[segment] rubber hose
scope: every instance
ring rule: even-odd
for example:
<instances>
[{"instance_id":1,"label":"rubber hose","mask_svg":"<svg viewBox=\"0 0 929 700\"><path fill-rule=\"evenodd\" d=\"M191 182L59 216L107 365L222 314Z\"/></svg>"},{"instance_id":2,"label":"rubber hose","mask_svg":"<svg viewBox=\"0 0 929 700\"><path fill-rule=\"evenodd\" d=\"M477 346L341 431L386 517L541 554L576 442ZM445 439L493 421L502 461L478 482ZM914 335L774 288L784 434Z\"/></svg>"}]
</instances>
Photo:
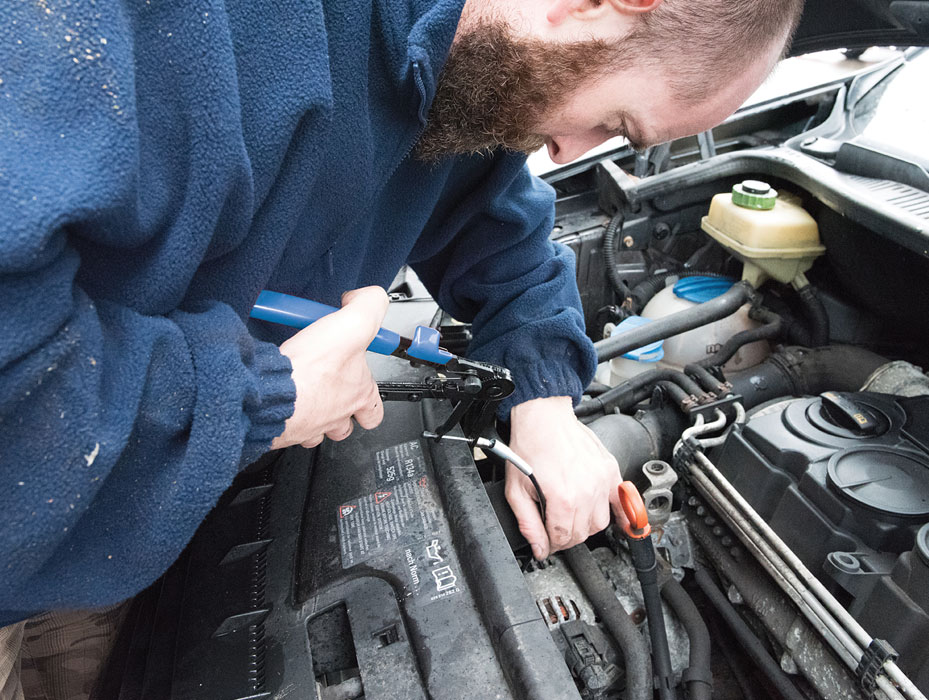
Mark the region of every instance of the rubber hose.
<instances>
[{"instance_id":1,"label":"rubber hose","mask_svg":"<svg viewBox=\"0 0 929 700\"><path fill-rule=\"evenodd\" d=\"M689 667L684 673L682 679L687 687L689 700L711 700L713 686L711 666L711 640L707 626L693 601L681 585L671 577L662 588L662 595L684 627L689 638Z\"/></svg>"},{"instance_id":2,"label":"rubber hose","mask_svg":"<svg viewBox=\"0 0 929 700\"><path fill-rule=\"evenodd\" d=\"M619 303L623 304L630 295L630 290L622 281L616 269L616 237L621 232L624 222L624 215L621 210L609 221L603 241L604 256L606 267L607 278L613 290L619 299Z\"/></svg>"},{"instance_id":3,"label":"rubber hose","mask_svg":"<svg viewBox=\"0 0 929 700\"><path fill-rule=\"evenodd\" d=\"M780 695L786 700L805 700L805 698L775 661L771 657L761 642L748 626L705 570L696 570L695 578L696 582L749 656L769 680Z\"/></svg>"},{"instance_id":4,"label":"rubber hose","mask_svg":"<svg viewBox=\"0 0 929 700\"><path fill-rule=\"evenodd\" d=\"M766 309L760 309L750 314L765 324L760 327L740 332L729 338L723 346L714 354L698 362L702 367L720 367L727 362L744 346L760 340L768 340L778 337L782 332L784 327L783 320L779 315Z\"/></svg>"},{"instance_id":5,"label":"rubber hose","mask_svg":"<svg viewBox=\"0 0 929 700\"><path fill-rule=\"evenodd\" d=\"M615 386L599 395L580 402L574 409L576 417L584 417L608 411L615 407L627 408L628 397L637 396L640 389L649 388L661 381L670 381L680 387L687 395L699 396L704 393L695 382L684 374L678 371L664 368L658 368L642 372Z\"/></svg>"},{"instance_id":6,"label":"rubber hose","mask_svg":"<svg viewBox=\"0 0 929 700\"><path fill-rule=\"evenodd\" d=\"M630 307L632 313L637 314L641 312L652 298L666 286L667 278L676 277L682 278L700 276L705 277L720 278L726 275L714 272L691 270L682 271L669 271L650 276L633 287L630 293L631 302Z\"/></svg>"},{"instance_id":7,"label":"rubber hose","mask_svg":"<svg viewBox=\"0 0 929 700\"><path fill-rule=\"evenodd\" d=\"M677 695L667 634L667 628L662 607L658 576L658 563L654 545L649 535L642 538L628 538L627 542L643 597L643 601L649 633L654 677L660 700L677 700Z\"/></svg>"},{"instance_id":8,"label":"rubber hose","mask_svg":"<svg viewBox=\"0 0 929 700\"><path fill-rule=\"evenodd\" d=\"M597 419L588 426L594 433L610 454L616 458L622 477L627 480L632 480L645 462L658 458L661 441L659 431L652 429L636 418L621 414L611 414Z\"/></svg>"},{"instance_id":9,"label":"rubber hose","mask_svg":"<svg viewBox=\"0 0 929 700\"><path fill-rule=\"evenodd\" d=\"M743 405L747 409L777 398L807 395L817 395L825 391L858 391L877 368L887 363L887 359L868 350L851 346L834 345L818 348L790 347L772 355L758 365L742 372L727 374L727 378L733 387L733 393L743 396Z\"/></svg>"},{"instance_id":10,"label":"rubber hose","mask_svg":"<svg viewBox=\"0 0 929 700\"><path fill-rule=\"evenodd\" d=\"M744 650L735 648L739 645L732 637L728 629L724 627L718 618L712 618L708 620L711 636L714 642L714 648L718 650L724 658L734 680L738 686L742 700L770 700L770 695L764 693L763 699L759 694L754 677L746 672L750 670L744 660Z\"/></svg>"},{"instance_id":11,"label":"rubber hose","mask_svg":"<svg viewBox=\"0 0 929 700\"><path fill-rule=\"evenodd\" d=\"M603 362L659 340L665 339L708 324L731 315L754 296L754 291L750 285L744 282L735 284L725 293L715 298L692 307L655 320L647 324L613 336L595 343L599 362Z\"/></svg>"},{"instance_id":12,"label":"rubber hose","mask_svg":"<svg viewBox=\"0 0 929 700\"><path fill-rule=\"evenodd\" d=\"M626 672L626 696L628 700L652 700L652 677L651 662L645 640L615 595L615 591L598 566L593 556L586 545L582 543L566 550L563 554L576 579L623 654Z\"/></svg>"},{"instance_id":13,"label":"rubber hose","mask_svg":"<svg viewBox=\"0 0 929 700\"><path fill-rule=\"evenodd\" d=\"M807 313L810 322L811 338L811 346L816 347L827 346L830 332L828 316L822 301L811 285L807 285L798 290L799 296Z\"/></svg>"},{"instance_id":14,"label":"rubber hose","mask_svg":"<svg viewBox=\"0 0 929 700\"><path fill-rule=\"evenodd\" d=\"M683 410L687 409L692 401L690 397L680 386L673 382L669 381L659 381L657 385L666 391L675 405L679 407Z\"/></svg>"},{"instance_id":15,"label":"rubber hose","mask_svg":"<svg viewBox=\"0 0 929 700\"><path fill-rule=\"evenodd\" d=\"M598 397L610 390L611 386L593 380L587 387L584 392L586 394L593 397Z\"/></svg>"},{"instance_id":16,"label":"rubber hose","mask_svg":"<svg viewBox=\"0 0 929 700\"><path fill-rule=\"evenodd\" d=\"M609 414L592 421L588 426L595 434L604 446L616 459L624 479L635 481L639 478L644 463L670 453L677 439L689 423L689 418L669 404L661 409L642 412L634 417L622 414Z\"/></svg>"},{"instance_id":17,"label":"rubber hose","mask_svg":"<svg viewBox=\"0 0 929 700\"><path fill-rule=\"evenodd\" d=\"M684 369L685 373L695 378L704 390L713 393L719 398L727 396L731 393L729 388L712 374L708 369L698 364L687 364Z\"/></svg>"}]
</instances>

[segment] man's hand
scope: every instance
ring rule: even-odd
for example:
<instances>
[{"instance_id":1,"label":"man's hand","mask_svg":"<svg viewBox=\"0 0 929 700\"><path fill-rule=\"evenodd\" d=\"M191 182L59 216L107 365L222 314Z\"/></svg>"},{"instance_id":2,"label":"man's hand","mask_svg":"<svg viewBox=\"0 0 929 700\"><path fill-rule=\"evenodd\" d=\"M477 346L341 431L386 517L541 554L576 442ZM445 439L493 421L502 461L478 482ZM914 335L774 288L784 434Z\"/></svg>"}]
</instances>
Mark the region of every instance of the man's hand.
<instances>
[{"instance_id":1,"label":"man's hand","mask_svg":"<svg viewBox=\"0 0 929 700\"><path fill-rule=\"evenodd\" d=\"M542 523L532 482L508 462L506 469L506 497L517 519L520 531L530 543L535 559L544 559L554 551L565 549L584 541L589 536L605 528L610 522L611 502L618 502L617 488L621 478L616 460L603 446L594 434L574 416L571 400L567 397L552 397L525 402L514 407L511 412L511 448L527 461L532 468L547 501L546 526Z\"/></svg>"},{"instance_id":2,"label":"man's hand","mask_svg":"<svg viewBox=\"0 0 929 700\"><path fill-rule=\"evenodd\" d=\"M298 444L308 447L315 447L326 437L336 441L346 439L353 430L352 416L362 428L373 429L383 420L383 407L377 387L366 363L366 349L378 331L388 307L387 294L379 287L368 287L344 293L340 310L324 317L299 332L281 345L280 351L292 361L292 377L296 386L296 399L294 413L286 422L284 432L272 441L272 450Z\"/></svg>"}]
</instances>

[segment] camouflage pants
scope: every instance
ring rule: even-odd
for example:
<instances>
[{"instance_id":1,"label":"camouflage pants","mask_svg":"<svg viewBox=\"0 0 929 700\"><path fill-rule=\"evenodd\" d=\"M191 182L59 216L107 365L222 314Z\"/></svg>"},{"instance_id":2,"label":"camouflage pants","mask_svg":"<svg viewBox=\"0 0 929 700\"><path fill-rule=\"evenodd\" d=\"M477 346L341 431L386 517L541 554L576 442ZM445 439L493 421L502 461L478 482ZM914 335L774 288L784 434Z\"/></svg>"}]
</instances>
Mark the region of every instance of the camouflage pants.
<instances>
[{"instance_id":1,"label":"camouflage pants","mask_svg":"<svg viewBox=\"0 0 929 700\"><path fill-rule=\"evenodd\" d=\"M49 612L16 624L0 628L0 700L88 700L96 680L109 653L127 603L91 610Z\"/></svg>"}]
</instances>

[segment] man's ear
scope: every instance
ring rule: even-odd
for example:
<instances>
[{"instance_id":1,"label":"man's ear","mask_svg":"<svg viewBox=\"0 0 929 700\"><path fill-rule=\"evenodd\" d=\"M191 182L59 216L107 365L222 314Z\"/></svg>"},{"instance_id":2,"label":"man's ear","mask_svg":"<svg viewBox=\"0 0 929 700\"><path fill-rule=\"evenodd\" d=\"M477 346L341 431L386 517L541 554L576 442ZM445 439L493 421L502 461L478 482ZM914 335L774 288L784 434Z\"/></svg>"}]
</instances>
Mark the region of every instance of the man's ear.
<instances>
[{"instance_id":1,"label":"man's ear","mask_svg":"<svg viewBox=\"0 0 929 700\"><path fill-rule=\"evenodd\" d=\"M545 18L550 24L557 26L570 16L579 19L596 19L603 16L608 11L618 11L625 14L640 14L655 10L664 0L552 0Z\"/></svg>"},{"instance_id":2,"label":"man's ear","mask_svg":"<svg viewBox=\"0 0 929 700\"><path fill-rule=\"evenodd\" d=\"M607 3L602 0L552 0L545 18L549 23L555 26L560 24L570 17L582 19L593 19L602 15L607 7Z\"/></svg>"},{"instance_id":3,"label":"man's ear","mask_svg":"<svg viewBox=\"0 0 929 700\"><path fill-rule=\"evenodd\" d=\"M638 14L646 13L654 10L661 5L663 0L604 0L605 3L608 3L620 12Z\"/></svg>"}]
</instances>

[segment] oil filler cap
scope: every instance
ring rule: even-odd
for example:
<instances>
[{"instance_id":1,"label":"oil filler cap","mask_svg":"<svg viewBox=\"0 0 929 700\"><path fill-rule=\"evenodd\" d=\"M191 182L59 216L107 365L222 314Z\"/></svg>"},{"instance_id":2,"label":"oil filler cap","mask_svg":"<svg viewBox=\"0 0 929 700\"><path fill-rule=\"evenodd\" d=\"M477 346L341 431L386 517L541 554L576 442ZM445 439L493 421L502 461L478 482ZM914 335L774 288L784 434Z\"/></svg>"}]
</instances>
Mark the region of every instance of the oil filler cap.
<instances>
[{"instance_id":1,"label":"oil filler cap","mask_svg":"<svg viewBox=\"0 0 929 700\"><path fill-rule=\"evenodd\" d=\"M850 432L857 437L874 437L884 434L889 427L889 422L881 413L857 400L855 396L836 392L825 392L820 395L822 403L822 417L832 425Z\"/></svg>"},{"instance_id":2,"label":"oil filler cap","mask_svg":"<svg viewBox=\"0 0 929 700\"><path fill-rule=\"evenodd\" d=\"M735 185L732 190L732 204L745 208L759 210L769 210L775 207L778 194L768 183L756 180L747 180Z\"/></svg>"}]
</instances>

